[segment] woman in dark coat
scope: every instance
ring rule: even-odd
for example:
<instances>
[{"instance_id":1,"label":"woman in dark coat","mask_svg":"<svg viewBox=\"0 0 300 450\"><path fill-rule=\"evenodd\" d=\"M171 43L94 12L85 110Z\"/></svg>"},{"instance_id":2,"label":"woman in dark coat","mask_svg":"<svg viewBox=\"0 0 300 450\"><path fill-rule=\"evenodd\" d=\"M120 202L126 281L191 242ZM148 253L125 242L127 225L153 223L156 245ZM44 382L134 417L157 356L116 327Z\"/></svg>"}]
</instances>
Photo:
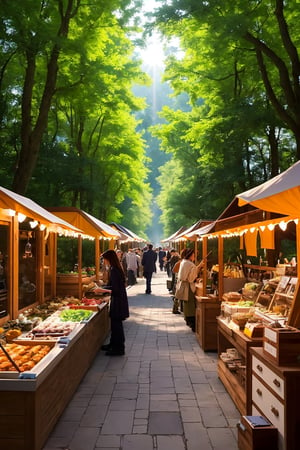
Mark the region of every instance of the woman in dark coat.
<instances>
[{"instance_id":1,"label":"woman in dark coat","mask_svg":"<svg viewBox=\"0 0 300 450\"><path fill-rule=\"evenodd\" d=\"M125 284L125 275L116 252L113 250L108 250L103 253L104 264L109 267L109 285L108 287L111 291L110 309L109 314L111 322L111 332L110 343L102 346L102 350L107 350L105 355L113 356L124 355L125 351L125 338L123 326L123 321L129 317L129 311L127 294Z\"/></svg>"}]
</instances>

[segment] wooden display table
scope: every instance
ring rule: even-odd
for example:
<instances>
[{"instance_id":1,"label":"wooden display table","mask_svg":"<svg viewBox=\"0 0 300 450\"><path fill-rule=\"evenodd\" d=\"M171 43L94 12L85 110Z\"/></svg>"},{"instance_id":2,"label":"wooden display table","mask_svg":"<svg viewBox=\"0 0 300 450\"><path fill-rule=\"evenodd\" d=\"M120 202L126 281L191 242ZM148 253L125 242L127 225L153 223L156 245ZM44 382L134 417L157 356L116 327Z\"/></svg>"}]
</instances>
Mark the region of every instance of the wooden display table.
<instances>
[{"instance_id":1,"label":"wooden display table","mask_svg":"<svg viewBox=\"0 0 300 450\"><path fill-rule=\"evenodd\" d=\"M35 379L0 379L0 449L7 450L40 450L44 444L66 406L71 399L80 382L90 365L108 333L109 327L108 307L106 306L94 316L70 342L66 348L57 350L57 355Z\"/></svg>"},{"instance_id":2,"label":"wooden display table","mask_svg":"<svg viewBox=\"0 0 300 450\"><path fill-rule=\"evenodd\" d=\"M196 296L196 337L198 341L201 348L205 351L216 351L218 347L217 342L217 318L220 314L221 304L216 296L210 296L206 297L200 296Z\"/></svg>"},{"instance_id":3,"label":"wooden display table","mask_svg":"<svg viewBox=\"0 0 300 450\"><path fill-rule=\"evenodd\" d=\"M249 368L250 366L250 353L249 351L251 347L262 347L263 338L249 338L241 331L230 328L226 320L221 317L217 318L218 328L218 352L219 356L218 361L218 375L239 411L240 411L241 415L245 415L250 412L251 406L251 389L249 380L250 374ZM234 348L242 358L244 367L243 371L235 372L230 370L220 357L221 353L225 352L229 348Z\"/></svg>"}]
</instances>

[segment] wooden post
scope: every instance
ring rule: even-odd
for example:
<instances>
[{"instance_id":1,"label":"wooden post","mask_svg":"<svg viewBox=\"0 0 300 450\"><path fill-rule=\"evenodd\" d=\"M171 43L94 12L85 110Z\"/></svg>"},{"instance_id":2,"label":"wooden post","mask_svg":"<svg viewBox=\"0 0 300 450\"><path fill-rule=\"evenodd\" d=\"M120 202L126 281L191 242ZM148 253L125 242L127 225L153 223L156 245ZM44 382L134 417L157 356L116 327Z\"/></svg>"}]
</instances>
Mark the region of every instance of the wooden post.
<instances>
[{"instance_id":1,"label":"wooden post","mask_svg":"<svg viewBox=\"0 0 300 450\"><path fill-rule=\"evenodd\" d=\"M9 287L10 287L9 292L10 292L9 299L9 313L12 319L16 319L18 317L19 303L19 247L19 224L17 215L12 217L11 226L10 247L10 251L9 253L11 256L9 260L9 272L10 276Z\"/></svg>"},{"instance_id":2,"label":"wooden post","mask_svg":"<svg viewBox=\"0 0 300 450\"><path fill-rule=\"evenodd\" d=\"M98 235L95 239L95 269L96 281L99 281L100 277L100 246L99 237Z\"/></svg>"},{"instance_id":3,"label":"wooden post","mask_svg":"<svg viewBox=\"0 0 300 450\"><path fill-rule=\"evenodd\" d=\"M36 233L37 251L37 256L36 254L37 262L38 273L37 276L37 295L38 295L37 299L38 303L43 303L45 295L45 247L44 238L45 232L38 229L37 229Z\"/></svg>"},{"instance_id":4,"label":"wooden post","mask_svg":"<svg viewBox=\"0 0 300 450\"><path fill-rule=\"evenodd\" d=\"M218 236L218 263L219 267L218 284L218 293L219 299L223 299L222 298L224 291L223 275L224 271L224 241L222 236Z\"/></svg>"},{"instance_id":5,"label":"wooden post","mask_svg":"<svg viewBox=\"0 0 300 450\"><path fill-rule=\"evenodd\" d=\"M82 236L80 235L78 235L78 278L79 290L78 288L79 295L79 299L82 299Z\"/></svg>"},{"instance_id":6,"label":"wooden post","mask_svg":"<svg viewBox=\"0 0 300 450\"><path fill-rule=\"evenodd\" d=\"M300 279L300 220L298 220L298 222L296 225L296 252L297 270L297 276L299 281Z\"/></svg>"},{"instance_id":7,"label":"wooden post","mask_svg":"<svg viewBox=\"0 0 300 450\"><path fill-rule=\"evenodd\" d=\"M51 293L52 297L56 297L57 291L57 277L56 279L57 271L57 233L51 232L49 234L49 245L48 249L49 253L50 277L51 289Z\"/></svg>"},{"instance_id":8,"label":"wooden post","mask_svg":"<svg viewBox=\"0 0 300 450\"><path fill-rule=\"evenodd\" d=\"M203 276L203 296L206 296L207 276L207 259L206 257L208 252L207 249L208 248L207 245L208 239L207 237L203 237L202 244L202 257L206 259L204 259Z\"/></svg>"}]
</instances>

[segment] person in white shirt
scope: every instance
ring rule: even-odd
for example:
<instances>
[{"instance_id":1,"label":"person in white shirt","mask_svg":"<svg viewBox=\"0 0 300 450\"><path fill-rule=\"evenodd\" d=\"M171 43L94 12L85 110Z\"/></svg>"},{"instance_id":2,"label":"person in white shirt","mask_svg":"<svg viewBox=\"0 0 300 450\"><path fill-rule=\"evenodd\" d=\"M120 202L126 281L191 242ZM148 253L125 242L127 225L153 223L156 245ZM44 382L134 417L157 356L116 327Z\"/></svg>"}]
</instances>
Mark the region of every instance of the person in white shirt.
<instances>
[{"instance_id":1,"label":"person in white shirt","mask_svg":"<svg viewBox=\"0 0 300 450\"><path fill-rule=\"evenodd\" d=\"M138 267L138 257L134 251L132 250L134 249L128 249L128 251L126 255L127 271L127 279L128 285L132 285L136 284L137 271Z\"/></svg>"}]
</instances>

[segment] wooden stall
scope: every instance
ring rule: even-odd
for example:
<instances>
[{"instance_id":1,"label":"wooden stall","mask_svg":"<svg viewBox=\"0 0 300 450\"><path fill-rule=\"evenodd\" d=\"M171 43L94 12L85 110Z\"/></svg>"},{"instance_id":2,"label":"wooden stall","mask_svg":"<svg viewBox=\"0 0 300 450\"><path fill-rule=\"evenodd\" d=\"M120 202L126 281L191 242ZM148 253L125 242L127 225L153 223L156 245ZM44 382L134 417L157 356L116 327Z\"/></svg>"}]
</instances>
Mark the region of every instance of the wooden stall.
<instances>
[{"instance_id":1,"label":"wooden stall","mask_svg":"<svg viewBox=\"0 0 300 450\"><path fill-rule=\"evenodd\" d=\"M8 372L0 374L0 448L10 450L41 450L49 435L66 406L71 399L79 383L86 372L109 331L108 308L106 303L102 307L87 324L80 325L76 333L70 340L63 341L67 344L52 343L53 348L43 361L29 372L18 375L14 372ZM51 340L46 343L51 345Z\"/></svg>"},{"instance_id":2,"label":"wooden stall","mask_svg":"<svg viewBox=\"0 0 300 450\"><path fill-rule=\"evenodd\" d=\"M100 244L105 241L108 242L109 248L114 248L115 243L120 237L120 233L115 229L89 214L75 207L59 207L55 208L48 208L54 215L68 222L74 226L81 229L83 234L78 236L77 268L76 272L68 273L67 274L57 273L56 278L56 294L64 296L69 292L69 295L73 295L79 298L82 298L83 292L83 286L88 284L92 281L101 279L100 268L100 255L101 251ZM94 259L95 263L95 275L90 277L82 274L83 267L82 260L82 240L84 236L93 237L95 241L95 245L94 249L95 253Z\"/></svg>"},{"instance_id":3,"label":"wooden stall","mask_svg":"<svg viewBox=\"0 0 300 450\"><path fill-rule=\"evenodd\" d=\"M59 233L70 236L77 236L81 231L72 225L52 214L31 200L0 186L0 324L10 319L16 319L21 311L30 305L44 302L46 296L45 287L45 279L49 276L51 280L50 296L55 288L55 277L56 267L53 244L56 234Z\"/></svg>"}]
</instances>

